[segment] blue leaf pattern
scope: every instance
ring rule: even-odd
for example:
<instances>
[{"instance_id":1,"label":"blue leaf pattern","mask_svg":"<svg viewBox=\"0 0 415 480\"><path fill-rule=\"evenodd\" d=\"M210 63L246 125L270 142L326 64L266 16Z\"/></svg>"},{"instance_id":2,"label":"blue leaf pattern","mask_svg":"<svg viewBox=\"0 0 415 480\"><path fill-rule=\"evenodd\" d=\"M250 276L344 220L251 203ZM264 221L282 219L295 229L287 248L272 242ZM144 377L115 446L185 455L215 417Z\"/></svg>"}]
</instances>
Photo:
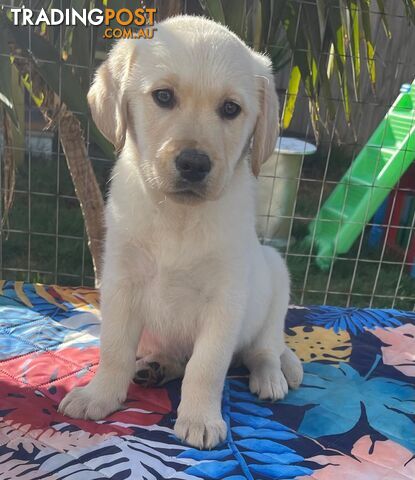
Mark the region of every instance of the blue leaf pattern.
<instances>
[{"instance_id":1,"label":"blue leaf pattern","mask_svg":"<svg viewBox=\"0 0 415 480\"><path fill-rule=\"evenodd\" d=\"M319 306L307 308L291 308L287 318L287 331L291 337L313 333L303 350L313 362L305 364L304 384L278 403L261 402L249 391L246 371L232 370L226 380L222 412L228 426L227 440L210 451L200 451L181 444L173 434L180 394L180 381L175 381L160 389L143 391L135 385L131 386L127 408L100 422L78 421L59 415L57 404L69 387L90 379L98 362L98 320L89 314L97 311L98 294L92 289L76 289L0 281L0 478L55 478L59 480L81 480L103 478L137 480L258 480L308 478L348 478L348 474L337 464L354 462L371 478L397 479L413 477L407 469L413 468L415 449L415 379L410 368L397 369L396 365L414 365L411 339L415 313L389 309L384 310ZM332 347L331 343L337 332L348 333L350 354L345 358L311 354ZM401 459L393 467L384 463L384 456L379 460L371 451L383 451L379 444L390 449L392 457ZM373 449L364 453L366 457L353 457L356 443ZM393 352L401 358L390 360L391 348L383 341L387 334L393 334ZM318 337L322 330L315 325L331 330ZM374 329L389 329L385 333Z\"/></svg>"},{"instance_id":2,"label":"blue leaf pattern","mask_svg":"<svg viewBox=\"0 0 415 480\"><path fill-rule=\"evenodd\" d=\"M179 455L185 458L196 458L205 462L188 468L185 473L200 475L208 479L223 478L223 474L234 474L230 478L256 479L259 474L266 479L290 479L302 475L312 474L312 469L298 465L305 459L291 448L281 442L299 438L296 433L273 419L273 410L264 406L247 389L246 383L237 381L227 380L224 388L223 414L228 426L228 436L222 450L214 450L215 453L195 450L187 450ZM229 458L225 462L222 458ZM239 475L244 472L245 477Z\"/></svg>"},{"instance_id":3,"label":"blue leaf pattern","mask_svg":"<svg viewBox=\"0 0 415 480\"><path fill-rule=\"evenodd\" d=\"M337 367L317 363L305 364L305 375L302 388L289 394L282 402L292 405L303 406L309 406L304 415L298 431L303 434L316 438L324 436L347 433L356 425L362 415L362 406L364 406L369 425L383 435L395 441L412 451L415 451L415 433L414 424L407 415L415 415L415 391L412 385L397 380L380 377L370 378L381 357L377 357L370 371L363 377L354 369L345 363ZM347 398L347 402L342 401ZM320 421L316 422L317 417Z\"/></svg>"},{"instance_id":4,"label":"blue leaf pattern","mask_svg":"<svg viewBox=\"0 0 415 480\"><path fill-rule=\"evenodd\" d=\"M399 310L393 309L376 310L367 308L348 308L325 306L316 306L311 309L310 313L306 315L306 319L311 323L315 325L324 327L328 329L332 329L337 333L341 330L347 330L354 335L364 332L367 329L373 329L379 327L395 327L402 324L400 318L405 317L415 321L415 312L404 312Z\"/></svg>"},{"instance_id":5,"label":"blue leaf pattern","mask_svg":"<svg viewBox=\"0 0 415 480\"><path fill-rule=\"evenodd\" d=\"M238 462L235 460L229 460L225 461L220 461L222 462L215 461L199 463L199 464L188 468L185 472L191 475L203 476L203 478L216 479L220 480L225 475L232 473L238 465Z\"/></svg>"}]
</instances>

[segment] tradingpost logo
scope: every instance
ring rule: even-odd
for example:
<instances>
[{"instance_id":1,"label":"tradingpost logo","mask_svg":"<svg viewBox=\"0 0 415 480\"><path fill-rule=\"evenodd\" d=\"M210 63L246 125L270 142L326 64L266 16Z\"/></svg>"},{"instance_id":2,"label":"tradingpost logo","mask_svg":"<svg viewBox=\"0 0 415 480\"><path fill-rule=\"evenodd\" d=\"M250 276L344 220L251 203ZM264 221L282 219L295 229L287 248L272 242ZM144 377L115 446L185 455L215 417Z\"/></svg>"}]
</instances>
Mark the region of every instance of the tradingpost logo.
<instances>
[{"instance_id":1,"label":"tradingpost logo","mask_svg":"<svg viewBox=\"0 0 415 480\"><path fill-rule=\"evenodd\" d=\"M133 10L125 8L121 8L117 10L109 8L101 9L98 8L77 10L73 8L61 9L54 8L48 9L34 10L24 7L18 8L11 8L12 19L13 25L28 26L26 25L37 26L43 24L54 26L64 25L73 26L80 24L87 26L98 26L105 25L103 37L111 39L126 38L140 38L149 39L153 38L156 29L154 28L156 8L150 8L144 7Z\"/></svg>"}]
</instances>

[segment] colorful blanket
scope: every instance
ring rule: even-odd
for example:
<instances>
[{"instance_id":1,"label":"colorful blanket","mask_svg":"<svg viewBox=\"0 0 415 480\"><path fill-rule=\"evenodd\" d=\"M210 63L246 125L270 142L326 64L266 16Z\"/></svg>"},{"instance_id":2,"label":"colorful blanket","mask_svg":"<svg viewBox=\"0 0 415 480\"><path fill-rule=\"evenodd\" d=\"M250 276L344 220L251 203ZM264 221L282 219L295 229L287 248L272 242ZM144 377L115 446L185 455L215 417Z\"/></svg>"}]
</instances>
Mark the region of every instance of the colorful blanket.
<instances>
[{"instance_id":1,"label":"colorful blanket","mask_svg":"<svg viewBox=\"0 0 415 480\"><path fill-rule=\"evenodd\" d=\"M186 446L175 438L173 431L180 391L180 382L172 382L164 388L145 389L132 383L124 409L99 422L72 420L57 412L57 405L67 391L90 380L97 368L99 323L89 313L98 310L97 295L95 290L8 282L0 283L0 479L53 479L78 480L101 479L188 479L252 480L273 479L359 480L406 480L415 478L415 313L402 311L328 307L292 307L287 318L287 342L304 361L305 377L302 387L276 404L261 402L248 391L246 371L231 371L226 381L223 398L223 415L229 427L227 441L211 451L200 451Z\"/></svg>"}]
</instances>

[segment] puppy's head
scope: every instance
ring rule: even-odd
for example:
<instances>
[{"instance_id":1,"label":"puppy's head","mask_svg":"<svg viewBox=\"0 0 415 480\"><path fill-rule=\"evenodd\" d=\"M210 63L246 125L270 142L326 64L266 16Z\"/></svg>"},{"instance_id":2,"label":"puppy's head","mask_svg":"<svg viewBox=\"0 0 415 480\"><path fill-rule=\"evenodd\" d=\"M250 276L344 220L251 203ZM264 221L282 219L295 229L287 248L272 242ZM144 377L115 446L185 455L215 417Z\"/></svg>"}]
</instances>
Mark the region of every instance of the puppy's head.
<instances>
[{"instance_id":1,"label":"puppy's head","mask_svg":"<svg viewBox=\"0 0 415 480\"><path fill-rule=\"evenodd\" d=\"M126 148L135 150L137 166L148 188L177 200L186 202L219 198L230 181L237 165L246 155L248 148L252 146L251 164L254 175L258 175L261 164L272 154L278 132L278 103L269 59L254 52L226 28L202 17L178 16L159 24L155 37L150 40L123 40L117 43L106 60L98 70L88 98L95 123L118 150Z\"/></svg>"}]
</instances>

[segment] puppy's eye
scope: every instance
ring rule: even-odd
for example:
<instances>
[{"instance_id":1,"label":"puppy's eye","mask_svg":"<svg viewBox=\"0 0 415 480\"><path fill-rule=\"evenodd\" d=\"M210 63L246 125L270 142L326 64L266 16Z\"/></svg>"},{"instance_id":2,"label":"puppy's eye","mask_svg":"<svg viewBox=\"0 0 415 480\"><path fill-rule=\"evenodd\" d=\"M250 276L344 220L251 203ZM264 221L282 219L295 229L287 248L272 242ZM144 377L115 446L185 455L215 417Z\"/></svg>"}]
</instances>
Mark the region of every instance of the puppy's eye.
<instances>
[{"instance_id":1,"label":"puppy's eye","mask_svg":"<svg viewBox=\"0 0 415 480\"><path fill-rule=\"evenodd\" d=\"M224 102L220 110L220 113L223 118L228 119L232 119L237 117L241 111L241 107L236 103L228 100Z\"/></svg>"},{"instance_id":2,"label":"puppy's eye","mask_svg":"<svg viewBox=\"0 0 415 480\"><path fill-rule=\"evenodd\" d=\"M175 104L175 100L174 93L172 90L168 89L160 89L152 92L152 95L154 100L156 104L163 108L173 108Z\"/></svg>"}]
</instances>

